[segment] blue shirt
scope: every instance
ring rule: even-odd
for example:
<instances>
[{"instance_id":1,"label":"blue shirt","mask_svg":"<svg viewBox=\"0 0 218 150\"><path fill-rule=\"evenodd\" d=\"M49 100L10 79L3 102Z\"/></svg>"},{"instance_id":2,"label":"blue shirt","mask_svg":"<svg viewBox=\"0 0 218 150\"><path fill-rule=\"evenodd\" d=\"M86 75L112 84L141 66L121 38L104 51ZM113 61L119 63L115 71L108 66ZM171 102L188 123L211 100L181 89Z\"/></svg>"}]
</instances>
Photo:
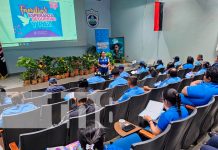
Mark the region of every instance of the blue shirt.
<instances>
[{"instance_id":1,"label":"blue shirt","mask_svg":"<svg viewBox=\"0 0 218 150\"><path fill-rule=\"evenodd\" d=\"M174 63L174 65L175 67L183 65L182 64L182 62L178 61Z\"/></svg>"},{"instance_id":2,"label":"blue shirt","mask_svg":"<svg viewBox=\"0 0 218 150\"><path fill-rule=\"evenodd\" d=\"M161 64L157 66L156 69L159 69L157 70L164 68L165 68L165 66Z\"/></svg>"},{"instance_id":3,"label":"blue shirt","mask_svg":"<svg viewBox=\"0 0 218 150\"><path fill-rule=\"evenodd\" d=\"M206 73L207 69L206 68L202 68L202 69L198 71L195 75L201 75Z\"/></svg>"},{"instance_id":4,"label":"blue shirt","mask_svg":"<svg viewBox=\"0 0 218 150\"><path fill-rule=\"evenodd\" d=\"M137 69L137 74L141 74L142 73L150 71L149 70L149 68L145 67L147 68L141 67Z\"/></svg>"},{"instance_id":5,"label":"blue shirt","mask_svg":"<svg viewBox=\"0 0 218 150\"><path fill-rule=\"evenodd\" d=\"M144 90L141 88L137 86L134 87L129 89L123 94L121 98L119 98L118 102L120 103L125 101L134 96L135 96L139 95L144 94Z\"/></svg>"},{"instance_id":6,"label":"blue shirt","mask_svg":"<svg viewBox=\"0 0 218 150\"><path fill-rule=\"evenodd\" d=\"M172 121L176 121L187 117L189 114L186 108L183 106L180 107L181 111L181 118L179 115L177 107L173 106L169 108L166 112L162 113L158 121L157 127L163 132Z\"/></svg>"},{"instance_id":7,"label":"blue shirt","mask_svg":"<svg viewBox=\"0 0 218 150\"><path fill-rule=\"evenodd\" d=\"M3 127L3 123L2 116L8 116L12 115L19 114L31 111L36 109L39 108L32 103L26 103L24 104L19 104L15 106L10 107L4 110L1 115L0 122L0 127Z\"/></svg>"},{"instance_id":8,"label":"blue shirt","mask_svg":"<svg viewBox=\"0 0 218 150\"><path fill-rule=\"evenodd\" d=\"M183 69L193 69L194 67L194 65L192 64L184 64L183 67Z\"/></svg>"},{"instance_id":9,"label":"blue shirt","mask_svg":"<svg viewBox=\"0 0 218 150\"><path fill-rule=\"evenodd\" d=\"M45 92L49 93L53 93L60 92L65 90L65 87L59 85L55 85L53 86L49 86L46 90Z\"/></svg>"},{"instance_id":10,"label":"blue shirt","mask_svg":"<svg viewBox=\"0 0 218 150\"><path fill-rule=\"evenodd\" d=\"M99 76L94 76L87 79L87 80L89 84L93 84L98 83L105 82L105 79L103 77Z\"/></svg>"},{"instance_id":11,"label":"blue shirt","mask_svg":"<svg viewBox=\"0 0 218 150\"><path fill-rule=\"evenodd\" d=\"M214 95L218 95L218 84L213 83L209 82L203 82L195 86L191 86L187 87L187 95L189 96L183 96L185 95L181 94L181 99L183 104L194 106L200 106L208 104L211 99L213 96Z\"/></svg>"},{"instance_id":12,"label":"blue shirt","mask_svg":"<svg viewBox=\"0 0 218 150\"><path fill-rule=\"evenodd\" d=\"M195 64L195 66L198 66L202 65L202 61L196 61Z\"/></svg>"},{"instance_id":13,"label":"blue shirt","mask_svg":"<svg viewBox=\"0 0 218 150\"><path fill-rule=\"evenodd\" d=\"M2 105L12 104L12 101L10 97L4 97L4 98L1 104Z\"/></svg>"},{"instance_id":14,"label":"blue shirt","mask_svg":"<svg viewBox=\"0 0 218 150\"><path fill-rule=\"evenodd\" d=\"M118 78L115 78L113 82L110 83L108 88L113 88L119 85L126 85L128 83L127 80L126 80L121 77L116 77Z\"/></svg>"},{"instance_id":15,"label":"blue shirt","mask_svg":"<svg viewBox=\"0 0 218 150\"><path fill-rule=\"evenodd\" d=\"M121 73L120 72L120 77L125 78L131 77L130 76L130 74L124 71Z\"/></svg>"},{"instance_id":16,"label":"blue shirt","mask_svg":"<svg viewBox=\"0 0 218 150\"><path fill-rule=\"evenodd\" d=\"M212 65L213 66L218 67L218 62L217 62Z\"/></svg>"},{"instance_id":17,"label":"blue shirt","mask_svg":"<svg viewBox=\"0 0 218 150\"><path fill-rule=\"evenodd\" d=\"M151 74L150 74L146 76L141 80L144 80L148 78L153 78Z\"/></svg>"},{"instance_id":18,"label":"blue shirt","mask_svg":"<svg viewBox=\"0 0 218 150\"><path fill-rule=\"evenodd\" d=\"M181 81L181 78L179 77L171 77L161 82L159 85L155 84L157 88L159 88L167 86L167 85L176 83Z\"/></svg>"},{"instance_id":19,"label":"blue shirt","mask_svg":"<svg viewBox=\"0 0 218 150\"><path fill-rule=\"evenodd\" d=\"M98 60L99 64L102 65L108 65L109 61L109 58L107 57L102 58L104 57L100 57Z\"/></svg>"}]
</instances>

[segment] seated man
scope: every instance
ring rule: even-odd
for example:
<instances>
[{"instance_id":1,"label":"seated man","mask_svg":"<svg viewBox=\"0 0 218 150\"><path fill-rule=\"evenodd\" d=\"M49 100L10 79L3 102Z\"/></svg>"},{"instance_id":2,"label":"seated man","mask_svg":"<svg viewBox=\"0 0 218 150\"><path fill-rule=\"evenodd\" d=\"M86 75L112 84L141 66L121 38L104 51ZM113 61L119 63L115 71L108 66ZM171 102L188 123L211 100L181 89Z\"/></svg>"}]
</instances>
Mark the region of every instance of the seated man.
<instances>
[{"instance_id":1,"label":"seated man","mask_svg":"<svg viewBox=\"0 0 218 150\"><path fill-rule=\"evenodd\" d=\"M136 74L141 74L142 73L150 71L149 70L149 69L145 63L146 62L142 61L139 63L139 67L136 71Z\"/></svg>"},{"instance_id":2,"label":"seated man","mask_svg":"<svg viewBox=\"0 0 218 150\"><path fill-rule=\"evenodd\" d=\"M149 126L144 129L146 130L150 130L154 135L158 135L163 132L172 121L176 121L187 117L189 115L187 109L183 106L181 105L181 101L179 95L179 93L174 89L168 89L163 92L164 101L163 101L166 111L161 114L160 116L157 124L155 123L154 122L150 116L144 116L144 120L145 120L148 122ZM130 135L119 139L115 141L112 145L116 147L121 147L126 150L130 149L132 144L141 142L146 139L143 135L140 136L139 134L135 133Z\"/></svg>"},{"instance_id":3,"label":"seated man","mask_svg":"<svg viewBox=\"0 0 218 150\"><path fill-rule=\"evenodd\" d=\"M134 96L135 96L139 95L144 94L144 90L141 88L137 86L137 78L133 76L132 76L130 77L129 77L128 81L129 89L125 92L124 93L118 100L117 103L120 103L125 101Z\"/></svg>"},{"instance_id":4,"label":"seated man","mask_svg":"<svg viewBox=\"0 0 218 150\"><path fill-rule=\"evenodd\" d=\"M158 60L157 61L157 65L156 69L159 70L165 68L165 67L162 60L160 59Z\"/></svg>"},{"instance_id":5,"label":"seated man","mask_svg":"<svg viewBox=\"0 0 218 150\"><path fill-rule=\"evenodd\" d=\"M170 84L176 83L181 81L181 79L182 78L178 77L178 73L176 69L174 68L172 69L170 69L169 74L169 78L168 78L161 82L161 81L159 82L154 84L155 89L156 88L159 88L164 87ZM144 86L144 90L147 91L153 90L152 89L152 88L147 86Z\"/></svg>"},{"instance_id":6,"label":"seated man","mask_svg":"<svg viewBox=\"0 0 218 150\"><path fill-rule=\"evenodd\" d=\"M187 63L185 64L183 64L182 69L193 69L194 67L193 63L194 65L194 58L190 56L187 58Z\"/></svg>"},{"instance_id":7,"label":"seated man","mask_svg":"<svg viewBox=\"0 0 218 150\"><path fill-rule=\"evenodd\" d=\"M53 93L60 92L65 90L65 87L61 86L57 84L57 79L55 78L50 78L48 82L49 82L49 86L46 90L45 92L48 93Z\"/></svg>"},{"instance_id":8,"label":"seated man","mask_svg":"<svg viewBox=\"0 0 218 150\"><path fill-rule=\"evenodd\" d=\"M174 57L174 64L175 68L177 68L182 65L182 61L181 63L179 56L175 56L177 57Z\"/></svg>"},{"instance_id":9,"label":"seated man","mask_svg":"<svg viewBox=\"0 0 218 150\"><path fill-rule=\"evenodd\" d=\"M110 83L108 88L113 88L120 85L126 85L128 83L127 80L126 80L121 77L120 78L120 74L119 69L116 68L112 70L111 74L113 75L114 81Z\"/></svg>"},{"instance_id":10,"label":"seated man","mask_svg":"<svg viewBox=\"0 0 218 150\"><path fill-rule=\"evenodd\" d=\"M0 105L4 105L11 104L12 103L11 98L7 96L6 91L4 88L0 87Z\"/></svg>"},{"instance_id":11,"label":"seated man","mask_svg":"<svg viewBox=\"0 0 218 150\"><path fill-rule=\"evenodd\" d=\"M95 74L96 75L87 79L89 84L93 84L105 82L105 80L102 76L101 78L101 73L100 72L96 72Z\"/></svg>"},{"instance_id":12,"label":"seated man","mask_svg":"<svg viewBox=\"0 0 218 150\"><path fill-rule=\"evenodd\" d=\"M175 68L175 67L173 62L169 62L167 65L167 68L166 68L164 73L162 74L168 74L170 69Z\"/></svg>"},{"instance_id":13,"label":"seated man","mask_svg":"<svg viewBox=\"0 0 218 150\"><path fill-rule=\"evenodd\" d=\"M130 74L124 71L124 66L122 65L120 65L119 68L120 73L120 77L125 78L131 77L130 76Z\"/></svg>"},{"instance_id":14,"label":"seated man","mask_svg":"<svg viewBox=\"0 0 218 150\"><path fill-rule=\"evenodd\" d=\"M195 63L195 66L201 66L203 62L203 56L204 55L201 54L197 55L196 61L197 60Z\"/></svg>"},{"instance_id":15,"label":"seated man","mask_svg":"<svg viewBox=\"0 0 218 150\"><path fill-rule=\"evenodd\" d=\"M204 77L204 81L195 81L191 86L185 87L182 91L181 95L182 103L186 105L196 106L200 106L208 104L208 103L214 95L218 95L218 67L213 66L213 67L208 68L208 69Z\"/></svg>"},{"instance_id":16,"label":"seated man","mask_svg":"<svg viewBox=\"0 0 218 150\"><path fill-rule=\"evenodd\" d=\"M214 66L218 67L218 56L217 56L213 65Z\"/></svg>"},{"instance_id":17,"label":"seated man","mask_svg":"<svg viewBox=\"0 0 218 150\"><path fill-rule=\"evenodd\" d=\"M12 101L12 103L14 106L7 108L2 112L0 120L0 127L3 127L4 124L3 123L2 116L8 116L12 115L19 114L31 111L37 109L37 105L36 107L33 103L24 103L23 100L23 95L21 94L17 94L13 95L11 99Z\"/></svg>"}]
</instances>

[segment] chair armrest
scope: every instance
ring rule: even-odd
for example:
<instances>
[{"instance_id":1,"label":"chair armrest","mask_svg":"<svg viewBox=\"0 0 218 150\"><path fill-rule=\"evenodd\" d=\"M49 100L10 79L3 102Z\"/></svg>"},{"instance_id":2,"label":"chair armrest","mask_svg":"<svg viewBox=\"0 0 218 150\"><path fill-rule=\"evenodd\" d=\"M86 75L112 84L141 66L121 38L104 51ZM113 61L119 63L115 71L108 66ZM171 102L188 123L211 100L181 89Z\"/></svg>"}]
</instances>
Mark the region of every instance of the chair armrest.
<instances>
[{"instance_id":1,"label":"chair armrest","mask_svg":"<svg viewBox=\"0 0 218 150\"><path fill-rule=\"evenodd\" d=\"M19 149L16 143L14 142L13 142L9 144L10 150L19 150Z\"/></svg>"},{"instance_id":2,"label":"chair armrest","mask_svg":"<svg viewBox=\"0 0 218 150\"><path fill-rule=\"evenodd\" d=\"M150 139L154 138L156 136L151 133L145 130L140 130L139 133L144 136Z\"/></svg>"},{"instance_id":3,"label":"chair armrest","mask_svg":"<svg viewBox=\"0 0 218 150\"><path fill-rule=\"evenodd\" d=\"M188 105L184 106L188 109L194 110L195 108L195 107Z\"/></svg>"}]
</instances>

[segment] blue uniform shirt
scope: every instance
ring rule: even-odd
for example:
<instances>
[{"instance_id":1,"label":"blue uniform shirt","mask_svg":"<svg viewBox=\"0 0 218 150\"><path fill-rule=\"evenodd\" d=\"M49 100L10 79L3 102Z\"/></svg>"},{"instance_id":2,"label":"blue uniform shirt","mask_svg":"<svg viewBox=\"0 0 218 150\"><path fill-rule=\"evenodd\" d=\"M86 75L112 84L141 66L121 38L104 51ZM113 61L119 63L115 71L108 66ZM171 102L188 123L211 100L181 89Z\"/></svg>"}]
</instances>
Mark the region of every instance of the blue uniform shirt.
<instances>
[{"instance_id":1,"label":"blue uniform shirt","mask_svg":"<svg viewBox=\"0 0 218 150\"><path fill-rule=\"evenodd\" d=\"M103 77L99 76L94 76L87 79L87 80L89 84L93 84L98 83L105 82L105 79Z\"/></svg>"},{"instance_id":2,"label":"blue uniform shirt","mask_svg":"<svg viewBox=\"0 0 218 150\"><path fill-rule=\"evenodd\" d=\"M146 76L142 79L144 80L148 78L153 78L151 74L150 74Z\"/></svg>"},{"instance_id":3,"label":"blue uniform shirt","mask_svg":"<svg viewBox=\"0 0 218 150\"><path fill-rule=\"evenodd\" d=\"M124 71L121 73L120 72L120 77L125 78L131 77L130 76L130 74Z\"/></svg>"},{"instance_id":4,"label":"blue uniform shirt","mask_svg":"<svg viewBox=\"0 0 218 150\"><path fill-rule=\"evenodd\" d=\"M144 90L141 88L137 86L134 87L129 89L123 94L121 98L119 98L118 102L120 103L125 101L134 96L135 96L139 95L144 94Z\"/></svg>"},{"instance_id":5,"label":"blue uniform shirt","mask_svg":"<svg viewBox=\"0 0 218 150\"><path fill-rule=\"evenodd\" d=\"M194 65L192 64L184 64L183 67L183 69L193 69L194 67Z\"/></svg>"},{"instance_id":6,"label":"blue uniform shirt","mask_svg":"<svg viewBox=\"0 0 218 150\"><path fill-rule=\"evenodd\" d=\"M195 66L198 66L202 65L202 61L196 61L195 64Z\"/></svg>"},{"instance_id":7,"label":"blue uniform shirt","mask_svg":"<svg viewBox=\"0 0 218 150\"><path fill-rule=\"evenodd\" d=\"M214 95L218 95L218 84L206 82L203 82L198 85L194 86L191 86L187 87L187 95L189 96L183 96L185 95L181 94L181 99L183 104L194 106L200 106L208 104L208 103Z\"/></svg>"},{"instance_id":8,"label":"blue uniform shirt","mask_svg":"<svg viewBox=\"0 0 218 150\"><path fill-rule=\"evenodd\" d=\"M55 86L51 86L47 88L45 92L48 93L53 93L60 92L65 90L65 87L58 85L53 85Z\"/></svg>"},{"instance_id":9,"label":"blue uniform shirt","mask_svg":"<svg viewBox=\"0 0 218 150\"><path fill-rule=\"evenodd\" d=\"M149 68L148 67L144 68L145 67L141 67L137 69L137 74L141 74L142 73L150 71L149 70Z\"/></svg>"},{"instance_id":10,"label":"blue uniform shirt","mask_svg":"<svg viewBox=\"0 0 218 150\"><path fill-rule=\"evenodd\" d=\"M198 71L195 75L201 75L206 73L207 69L206 68L202 68L202 69Z\"/></svg>"},{"instance_id":11,"label":"blue uniform shirt","mask_svg":"<svg viewBox=\"0 0 218 150\"><path fill-rule=\"evenodd\" d=\"M10 97L4 97L4 98L1 105L13 104L12 103L12 101Z\"/></svg>"},{"instance_id":12,"label":"blue uniform shirt","mask_svg":"<svg viewBox=\"0 0 218 150\"><path fill-rule=\"evenodd\" d=\"M156 69L160 69L165 68L165 66L161 64L157 66Z\"/></svg>"},{"instance_id":13,"label":"blue uniform shirt","mask_svg":"<svg viewBox=\"0 0 218 150\"><path fill-rule=\"evenodd\" d=\"M127 80L126 80L121 77L116 77L118 78L114 79L114 81L110 83L108 88L113 88L119 85L126 85L128 83Z\"/></svg>"},{"instance_id":14,"label":"blue uniform shirt","mask_svg":"<svg viewBox=\"0 0 218 150\"><path fill-rule=\"evenodd\" d=\"M181 111L181 116L180 118L179 114L177 110L177 107L173 106L171 107L165 112L161 114L159 119L158 122L157 127L163 132L172 121L175 121L181 119L186 118L189 114L186 108L183 106L180 107Z\"/></svg>"},{"instance_id":15,"label":"blue uniform shirt","mask_svg":"<svg viewBox=\"0 0 218 150\"><path fill-rule=\"evenodd\" d=\"M19 114L31 111L36 109L39 108L32 103L26 103L24 104L19 104L15 106L10 107L4 110L1 115L0 122L0 127L3 127L3 123L2 116L8 116L12 115Z\"/></svg>"},{"instance_id":16,"label":"blue uniform shirt","mask_svg":"<svg viewBox=\"0 0 218 150\"><path fill-rule=\"evenodd\" d=\"M159 84L155 84L156 87L159 88L167 86L167 85L176 83L181 81L181 78L179 77L171 77L167 79L159 83L161 84L157 85Z\"/></svg>"},{"instance_id":17,"label":"blue uniform shirt","mask_svg":"<svg viewBox=\"0 0 218 150\"><path fill-rule=\"evenodd\" d=\"M174 66L177 67L182 65L182 62L178 61L174 63Z\"/></svg>"},{"instance_id":18,"label":"blue uniform shirt","mask_svg":"<svg viewBox=\"0 0 218 150\"><path fill-rule=\"evenodd\" d=\"M102 74L107 74L108 70L107 64L108 66L109 62L109 58L107 57L103 58L101 56L98 60L98 63L101 65L103 65L103 67L100 67L99 70Z\"/></svg>"}]
</instances>

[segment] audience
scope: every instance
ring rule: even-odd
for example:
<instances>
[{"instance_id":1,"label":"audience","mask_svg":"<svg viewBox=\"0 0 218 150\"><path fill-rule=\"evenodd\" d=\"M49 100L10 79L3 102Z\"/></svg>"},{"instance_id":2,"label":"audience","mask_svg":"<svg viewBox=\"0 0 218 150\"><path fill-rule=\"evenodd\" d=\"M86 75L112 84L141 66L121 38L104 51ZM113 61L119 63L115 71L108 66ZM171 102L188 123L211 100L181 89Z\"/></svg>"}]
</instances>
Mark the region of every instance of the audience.
<instances>
[{"instance_id":1,"label":"audience","mask_svg":"<svg viewBox=\"0 0 218 150\"><path fill-rule=\"evenodd\" d=\"M166 68L165 67L162 60L160 59L158 60L157 61L157 66L156 69L158 70Z\"/></svg>"},{"instance_id":2,"label":"audience","mask_svg":"<svg viewBox=\"0 0 218 150\"><path fill-rule=\"evenodd\" d=\"M177 56L175 57L174 58L174 64L175 68L177 68L181 66L182 64L181 60L180 62L180 58L181 57Z\"/></svg>"},{"instance_id":3,"label":"audience","mask_svg":"<svg viewBox=\"0 0 218 150\"><path fill-rule=\"evenodd\" d=\"M158 76L158 73L155 68L151 67L153 68L150 68L148 73L150 73L148 75L143 78L143 80L147 79L148 78L153 78Z\"/></svg>"},{"instance_id":4,"label":"audience","mask_svg":"<svg viewBox=\"0 0 218 150\"><path fill-rule=\"evenodd\" d=\"M185 87L182 91L181 97L183 105L184 104L194 106L199 106L207 104L211 99L213 95L218 95L218 67L213 66L213 67L208 68L208 69L204 77L204 80L202 81L195 81L191 86Z\"/></svg>"},{"instance_id":5,"label":"audience","mask_svg":"<svg viewBox=\"0 0 218 150\"><path fill-rule=\"evenodd\" d=\"M163 101L166 111L160 115L157 125L154 122L150 116L144 116L144 119L148 122L151 132L155 135L157 135L164 131L171 122L185 118L189 115L187 109L182 105L181 104L181 100L178 92L174 89L168 89L163 92L164 101ZM144 139L142 135L138 135L137 132L126 137L121 138L117 140L112 144L117 147L121 147L126 150L130 148L132 144L140 142ZM148 130L146 126L145 130Z\"/></svg>"},{"instance_id":6,"label":"audience","mask_svg":"<svg viewBox=\"0 0 218 150\"><path fill-rule=\"evenodd\" d=\"M217 150L218 148L218 135L214 135L206 144L201 147L201 150Z\"/></svg>"},{"instance_id":7,"label":"audience","mask_svg":"<svg viewBox=\"0 0 218 150\"><path fill-rule=\"evenodd\" d=\"M118 99L117 103L120 103L125 101L134 96L135 96L139 95L144 94L144 90L141 88L137 86L137 77L132 76L130 77L129 77L128 81L129 89Z\"/></svg>"},{"instance_id":8,"label":"audience","mask_svg":"<svg viewBox=\"0 0 218 150\"><path fill-rule=\"evenodd\" d=\"M205 74L207 70L210 66L210 63L208 62L203 62L202 66L202 70L201 68L198 72L194 72L192 71L188 73L187 73L185 77L187 78L191 78L195 76Z\"/></svg>"},{"instance_id":9,"label":"audience","mask_svg":"<svg viewBox=\"0 0 218 150\"><path fill-rule=\"evenodd\" d=\"M64 89L66 88L62 86L57 84L57 79L55 78L50 78L48 82L49 82L49 86L46 90L45 92L48 93L54 93L58 92L66 90Z\"/></svg>"},{"instance_id":10,"label":"audience","mask_svg":"<svg viewBox=\"0 0 218 150\"><path fill-rule=\"evenodd\" d=\"M203 62L203 56L204 55L200 54L198 56L197 54L196 63L195 61L195 66L201 66Z\"/></svg>"},{"instance_id":11,"label":"audience","mask_svg":"<svg viewBox=\"0 0 218 150\"><path fill-rule=\"evenodd\" d=\"M175 68L174 63L173 62L169 62L167 65L167 67L164 73L162 74L168 74L169 70L173 68Z\"/></svg>"},{"instance_id":12,"label":"audience","mask_svg":"<svg viewBox=\"0 0 218 150\"><path fill-rule=\"evenodd\" d=\"M176 83L181 81L181 79L182 78L178 77L178 73L176 69L174 68L173 68L169 70L169 77L163 81L162 82L160 81L154 84L155 89L156 88L159 88L164 87L170 84ZM153 88L146 86L144 86L144 89L145 91L149 91L153 89Z\"/></svg>"},{"instance_id":13,"label":"audience","mask_svg":"<svg viewBox=\"0 0 218 150\"><path fill-rule=\"evenodd\" d=\"M6 91L4 88L0 87L0 105L5 105L13 103L12 102L11 98L7 96Z\"/></svg>"},{"instance_id":14,"label":"audience","mask_svg":"<svg viewBox=\"0 0 218 150\"><path fill-rule=\"evenodd\" d=\"M1 113L0 124L1 129L4 125L2 118L3 116L7 116L19 114L31 111L37 109L37 105L36 107L33 103L24 103L23 100L23 95L19 93L12 95L12 98L11 98L13 106L5 109L5 110Z\"/></svg>"},{"instance_id":15,"label":"audience","mask_svg":"<svg viewBox=\"0 0 218 150\"><path fill-rule=\"evenodd\" d=\"M120 73L120 77L125 78L131 77L130 76L130 74L124 71L124 66L122 65L120 65L119 68Z\"/></svg>"},{"instance_id":16,"label":"audience","mask_svg":"<svg viewBox=\"0 0 218 150\"><path fill-rule=\"evenodd\" d=\"M136 74L141 74L142 73L150 71L149 70L149 69L144 61L141 61L139 64L140 67L136 70Z\"/></svg>"},{"instance_id":17,"label":"audience","mask_svg":"<svg viewBox=\"0 0 218 150\"><path fill-rule=\"evenodd\" d=\"M183 65L183 67L181 68L186 69L193 69L194 67L193 63L194 65L194 58L190 56L187 58L187 63Z\"/></svg>"},{"instance_id":18,"label":"audience","mask_svg":"<svg viewBox=\"0 0 218 150\"><path fill-rule=\"evenodd\" d=\"M128 83L127 80L121 77L120 76L120 72L118 68L114 68L111 73L114 79L114 81L110 83L108 88L113 88L120 85L126 85Z\"/></svg>"},{"instance_id":19,"label":"audience","mask_svg":"<svg viewBox=\"0 0 218 150\"><path fill-rule=\"evenodd\" d=\"M105 82L105 80L102 76L101 78L101 73L100 72L96 72L94 76L87 79L89 84L93 84Z\"/></svg>"}]
</instances>

